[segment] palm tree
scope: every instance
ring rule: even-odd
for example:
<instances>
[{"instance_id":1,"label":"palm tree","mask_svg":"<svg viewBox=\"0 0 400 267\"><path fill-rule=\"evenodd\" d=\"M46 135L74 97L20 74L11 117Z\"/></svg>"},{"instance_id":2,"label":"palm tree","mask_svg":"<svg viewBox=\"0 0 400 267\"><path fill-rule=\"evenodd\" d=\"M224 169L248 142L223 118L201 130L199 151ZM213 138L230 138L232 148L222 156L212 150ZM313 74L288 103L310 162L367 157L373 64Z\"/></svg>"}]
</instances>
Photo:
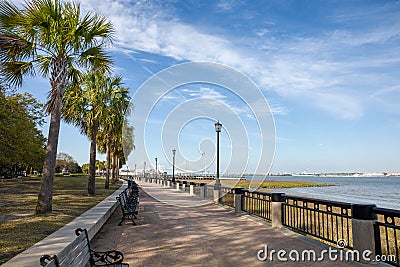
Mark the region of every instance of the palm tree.
<instances>
[{"instance_id":1,"label":"palm tree","mask_svg":"<svg viewBox=\"0 0 400 267\"><path fill-rule=\"evenodd\" d=\"M113 169L112 174L113 172L112 181L115 183L119 176L119 169L125 164L127 160L126 156L130 154L130 152L134 149L133 136L133 126L130 126L128 122L125 120L121 133L113 140L112 147L113 165Z\"/></svg>"},{"instance_id":2,"label":"palm tree","mask_svg":"<svg viewBox=\"0 0 400 267\"><path fill-rule=\"evenodd\" d=\"M21 85L23 76L39 74L44 77L49 77L51 88L47 105L47 112L51 115L45 161L43 168L43 176L35 213L47 213L52 211L52 196L61 114L62 100L68 83L77 81L73 78L79 74L78 68L93 66L109 68L111 61L105 52L105 44L112 42L113 26L104 17L89 13L81 18L80 5L72 2L61 2L61 0L31 0L24 3L21 9L8 1L0 1L0 70L2 75L8 83L15 85Z\"/></svg>"},{"instance_id":3,"label":"palm tree","mask_svg":"<svg viewBox=\"0 0 400 267\"><path fill-rule=\"evenodd\" d=\"M113 181L115 181L118 176L116 173L117 166L121 167L122 165L126 163L127 157L134 148L133 137L133 128L121 115L121 119L110 120L111 123L108 127L109 131L105 126L99 133L98 140L98 150L102 153L106 153L106 176L105 189L109 188L110 172ZM113 163L111 168L111 162Z\"/></svg>"},{"instance_id":4,"label":"palm tree","mask_svg":"<svg viewBox=\"0 0 400 267\"><path fill-rule=\"evenodd\" d=\"M82 132L88 136L91 142L90 151L89 173L88 184L88 194L91 196L95 195L95 183L96 157L97 139L99 130L105 127L107 121L112 120L123 114L129 105L128 89L121 87L121 77L107 77L103 71L94 71L96 72L86 74L82 80L81 85L76 84L68 89L65 95L63 110L63 116L66 121L74 124L80 128Z\"/></svg>"},{"instance_id":5,"label":"palm tree","mask_svg":"<svg viewBox=\"0 0 400 267\"><path fill-rule=\"evenodd\" d=\"M130 98L128 95L129 91L127 88L122 87L121 77L108 77L106 85L109 88L114 88L115 95L109 103L107 110L106 116L102 119L102 123L98 135L98 150L103 153L106 152L106 175L105 188L109 189L110 168L112 148L111 147L113 140L119 138L120 135L122 135L122 129L124 121L124 116L128 114L130 110L129 106Z\"/></svg>"}]
</instances>

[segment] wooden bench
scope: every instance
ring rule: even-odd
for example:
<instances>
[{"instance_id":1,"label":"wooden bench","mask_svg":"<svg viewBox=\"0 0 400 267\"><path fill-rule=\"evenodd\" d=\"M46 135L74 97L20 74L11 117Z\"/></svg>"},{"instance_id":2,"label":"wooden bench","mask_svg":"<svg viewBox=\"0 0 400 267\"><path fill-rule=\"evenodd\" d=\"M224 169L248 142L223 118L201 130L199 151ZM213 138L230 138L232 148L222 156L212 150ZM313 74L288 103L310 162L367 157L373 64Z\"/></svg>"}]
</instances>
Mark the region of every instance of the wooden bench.
<instances>
[{"instance_id":1,"label":"wooden bench","mask_svg":"<svg viewBox=\"0 0 400 267\"><path fill-rule=\"evenodd\" d=\"M126 188L117 198L119 202L121 209L122 213L122 217L121 220L118 225L121 226L124 220L129 219L132 221L133 225L136 225L134 219L137 219L136 215L138 214L139 206L139 199L138 190L130 188Z\"/></svg>"},{"instance_id":2,"label":"wooden bench","mask_svg":"<svg viewBox=\"0 0 400 267\"><path fill-rule=\"evenodd\" d=\"M101 266L126 267L130 265L123 262L123 256L122 252L115 250L110 251L102 252L93 251L90 246L87 230L79 228L75 230L77 238L56 255L51 256L49 255L43 255L40 259L40 265L42 266L51 267L86 266L88 262L91 267L96 266Z\"/></svg>"}]
</instances>

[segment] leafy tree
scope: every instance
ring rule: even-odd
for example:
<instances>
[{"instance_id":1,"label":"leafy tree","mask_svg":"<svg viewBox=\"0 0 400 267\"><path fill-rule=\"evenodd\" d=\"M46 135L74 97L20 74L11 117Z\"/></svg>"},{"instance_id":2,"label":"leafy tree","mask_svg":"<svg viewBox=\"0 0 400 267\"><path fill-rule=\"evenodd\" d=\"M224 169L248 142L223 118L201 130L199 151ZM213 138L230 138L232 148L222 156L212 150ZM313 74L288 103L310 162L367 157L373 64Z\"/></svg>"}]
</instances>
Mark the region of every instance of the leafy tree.
<instances>
[{"instance_id":1,"label":"leafy tree","mask_svg":"<svg viewBox=\"0 0 400 267\"><path fill-rule=\"evenodd\" d=\"M88 174L89 172L89 164L87 163L85 164L83 164L82 167L82 172Z\"/></svg>"},{"instance_id":2,"label":"leafy tree","mask_svg":"<svg viewBox=\"0 0 400 267\"><path fill-rule=\"evenodd\" d=\"M33 169L38 170L42 165L45 153L45 139L41 132L36 126L42 124L44 115L42 112L43 105L27 93L21 94L13 94L7 97L4 91L0 91L0 175L5 176L11 176L23 172L29 172Z\"/></svg>"},{"instance_id":3,"label":"leafy tree","mask_svg":"<svg viewBox=\"0 0 400 267\"><path fill-rule=\"evenodd\" d=\"M106 169L105 165L105 161L96 160L96 169L99 171L105 171Z\"/></svg>"},{"instance_id":4,"label":"leafy tree","mask_svg":"<svg viewBox=\"0 0 400 267\"><path fill-rule=\"evenodd\" d=\"M74 173L82 173L82 169L79 165L73 158L73 157L66 153L64 153L62 152L57 154L56 165L56 172L60 174L65 167L69 172Z\"/></svg>"},{"instance_id":5,"label":"leafy tree","mask_svg":"<svg viewBox=\"0 0 400 267\"><path fill-rule=\"evenodd\" d=\"M61 116L62 100L68 83L76 82L79 75L79 69L95 66L109 68L111 61L104 49L107 42L111 41L113 30L112 24L103 17L90 13L81 16L80 5L73 2L57 0L41 0L25 1L21 9L9 1L1 1L0 2L0 70L6 82L16 85L21 85L24 76L38 74L44 77L49 77L51 88L46 108L51 117L43 171L43 176L36 209L37 214L52 212L52 199L57 150Z\"/></svg>"}]
</instances>

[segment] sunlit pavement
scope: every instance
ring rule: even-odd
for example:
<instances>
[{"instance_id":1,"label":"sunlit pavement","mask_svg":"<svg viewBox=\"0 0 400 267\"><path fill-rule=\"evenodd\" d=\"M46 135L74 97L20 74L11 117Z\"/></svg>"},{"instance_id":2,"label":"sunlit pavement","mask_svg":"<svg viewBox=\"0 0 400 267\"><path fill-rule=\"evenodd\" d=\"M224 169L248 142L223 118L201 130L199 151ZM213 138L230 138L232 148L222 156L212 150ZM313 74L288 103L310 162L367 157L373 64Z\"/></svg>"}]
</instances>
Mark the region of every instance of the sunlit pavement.
<instances>
[{"instance_id":1,"label":"sunlit pavement","mask_svg":"<svg viewBox=\"0 0 400 267\"><path fill-rule=\"evenodd\" d=\"M358 263L341 261L331 261L325 253L325 261L293 261L289 259L289 252L294 249L300 253L305 250L315 250L317 257L328 247L288 231L277 230L266 224L262 224L245 216L236 215L230 210L210 203L209 201L157 185L143 182L139 182L141 188L140 197L140 208L136 227L129 221L125 221L122 226L117 226L121 216L120 208L104 226L92 242L94 249L99 251L104 250L118 249L124 253L124 261L133 266L337 266L362 266ZM269 252L284 249L287 253L284 257L289 261L279 261L275 252L273 260L260 261L257 257L258 251L263 250L266 244ZM150 197L149 194L158 198Z\"/></svg>"}]
</instances>

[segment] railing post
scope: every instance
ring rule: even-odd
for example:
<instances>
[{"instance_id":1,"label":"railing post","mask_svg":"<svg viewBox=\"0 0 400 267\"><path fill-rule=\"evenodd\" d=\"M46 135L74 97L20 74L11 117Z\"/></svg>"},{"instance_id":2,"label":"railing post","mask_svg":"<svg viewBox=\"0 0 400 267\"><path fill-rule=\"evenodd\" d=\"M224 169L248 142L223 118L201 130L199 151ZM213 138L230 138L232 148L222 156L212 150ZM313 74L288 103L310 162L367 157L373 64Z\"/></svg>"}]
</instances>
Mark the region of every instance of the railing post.
<instances>
[{"instance_id":1,"label":"railing post","mask_svg":"<svg viewBox=\"0 0 400 267\"><path fill-rule=\"evenodd\" d=\"M221 187L217 188L218 189L214 188L213 191L213 198L214 204L218 204L220 203L220 199L222 194L221 193L221 189L222 191Z\"/></svg>"},{"instance_id":2,"label":"railing post","mask_svg":"<svg viewBox=\"0 0 400 267\"><path fill-rule=\"evenodd\" d=\"M205 187L206 183L200 183L200 196L201 198L205 198L206 194L205 195L206 185Z\"/></svg>"},{"instance_id":3,"label":"railing post","mask_svg":"<svg viewBox=\"0 0 400 267\"><path fill-rule=\"evenodd\" d=\"M190 182L189 194L190 196L194 196L195 194L194 195L194 190L195 182Z\"/></svg>"},{"instance_id":4,"label":"railing post","mask_svg":"<svg viewBox=\"0 0 400 267\"><path fill-rule=\"evenodd\" d=\"M235 213L241 213L242 211L242 189L244 188L235 188L233 189L234 193L234 201Z\"/></svg>"},{"instance_id":5,"label":"railing post","mask_svg":"<svg viewBox=\"0 0 400 267\"><path fill-rule=\"evenodd\" d=\"M182 192L185 192L185 188L186 188L187 181L183 181L182 184L182 190L181 188Z\"/></svg>"},{"instance_id":6,"label":"railing post","mask_svg":"<svg viewBox=\"0 0 400 267\"><path fill-rule=\"evenodd\" d=\"M375 259L376 251L375 242L374 225L377 218L376 214L374 214L373 210L376 205L360 204L352 204L352 231L353 245L353 249L358 251L360 256L360 261L364 263L374 263L369 261L368 261L363 257L364 253L368 253L367 257L370 259Z\"/></svg>"},{"instance_id":7,"label":"railing post","mask_svg":"<svg viewBox=\"0 0 400 267\"><path fill-rule=\"evenodd\" d=\"M271 215L272 227L282 227L283 225L283 221L282 223L283 215L282 217L283 211L283 204L285 201L285 194L283 193L272 193L271 198Z\"/></svg>"}]
</instances>

